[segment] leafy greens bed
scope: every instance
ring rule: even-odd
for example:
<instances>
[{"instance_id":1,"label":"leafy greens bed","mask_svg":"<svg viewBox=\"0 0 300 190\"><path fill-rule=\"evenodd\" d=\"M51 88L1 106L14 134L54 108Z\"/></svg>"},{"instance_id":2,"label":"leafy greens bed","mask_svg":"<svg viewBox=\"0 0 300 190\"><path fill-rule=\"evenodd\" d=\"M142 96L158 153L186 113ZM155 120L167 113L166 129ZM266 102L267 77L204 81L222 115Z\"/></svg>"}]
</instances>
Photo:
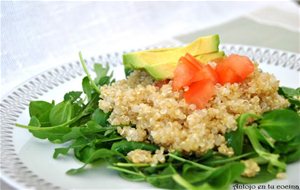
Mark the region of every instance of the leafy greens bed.
<instances>
[{"instance_id":1,"label":"leafy greens bed","mask_svg":"<svg viewBox=\"0 0 300 190\"><path fill-rule=\"evenodd\" d=\"M80 53L80 59L87 76L82 79L82 91L72 91L65 94L63 101L58 103L41 101L32 101L29 106L30 120L29 125L16 125L29 130L35 138L46 139L55 144L69 143L69 147L56 148L52 158L65 155L72 151L75 157L83 163L82 167L75 169L70 169L67 174L74 175L84 171L87 165L95 163L100 160L104 160L109 163L108 167L119 172L120 176L130 181L146 181L156 187L170 189L228 189L232 183L262 183L274 179L278 173L286 172L286 165L300 159L300 88L296 89L281 87L278 92L292 104L288 109L273 110L260 116L248 113L242 114L238 119L238 130L226 133L226 139L229 146L233 148L235 155L231 157L223 156L212 149L200 157L183 155L179 152L168 153L165 163L155 165L143 164L137 164L130 162L126 156L128 152L137 149L147 150L153 152L160 148L156 145L139 142L128 142L116 132L117 126L112 126L108 122L109 113L105 113L97 107L100 93L99 87L106 84L112 84L114 80L108 66L104 67L100 64L94 64L94 70L96 74L96 78L92 80L85 63ZM261 171L255 176L250 178L241 176L245 168L244 164L239 161L250 158L254 160L260 165Z\"/></svg>"}]
</instances>

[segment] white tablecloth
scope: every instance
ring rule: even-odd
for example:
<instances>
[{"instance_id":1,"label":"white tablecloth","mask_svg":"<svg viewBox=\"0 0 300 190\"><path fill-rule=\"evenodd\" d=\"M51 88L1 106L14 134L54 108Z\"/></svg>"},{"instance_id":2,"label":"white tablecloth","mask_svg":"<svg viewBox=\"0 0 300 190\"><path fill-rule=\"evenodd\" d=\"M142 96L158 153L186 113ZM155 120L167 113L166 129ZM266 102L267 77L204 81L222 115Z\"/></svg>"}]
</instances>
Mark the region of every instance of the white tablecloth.
<instances>
[{"instance_id":1,"label":"white tablecloth","mask_svg":"<svg viewBox=\"0 0 300 190\"><path fill-rule=\"evenodd\" d=\"M227 22L242 15L247 14L252 11L258 10L267 6L276 6L295 14L299 10L294 3L284 2L275 3L266 1L260 2L256 1L252 2L90 2L15 2L5 1L1 3L1 96L8 92L20 83L34 75L56 65L71 61L78 60L78 51L82 51L84 56L88 57L102 53L147 46L153 44L161 43L163 41L170 43L174 42L173 37L177 35L183 34L206 28L220 23ZM289 17L283 17L281 23L289 22ZM299 21L297 26L294 21L294 27L299 27Z\"/></svg>"}]
</instances>

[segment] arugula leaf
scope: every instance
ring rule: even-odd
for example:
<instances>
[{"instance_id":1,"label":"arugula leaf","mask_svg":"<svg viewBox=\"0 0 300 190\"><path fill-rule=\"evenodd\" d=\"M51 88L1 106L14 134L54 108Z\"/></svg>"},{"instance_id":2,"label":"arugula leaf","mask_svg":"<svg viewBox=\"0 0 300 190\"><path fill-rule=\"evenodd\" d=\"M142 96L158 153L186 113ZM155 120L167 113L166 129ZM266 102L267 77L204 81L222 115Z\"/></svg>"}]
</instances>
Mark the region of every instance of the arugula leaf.
<instances>
[{"instance_id":1,"label":"arugula leaf","mask_svg":"<svg viewBox=\"0 0 300 190\"><path fill-rule=\"evenodd\" d=\"M102 126L106 126L108 125L108 121L107 120L109 117L110 113L106 113L101 110L102 109L97 108L93 113L92 116L92 120L93 120L98 124Z\"/></svg>"},{"instance_id":2,"label":"arugula leaf","mask_svg":"<svg viewBox=\"0 0 300 190\"><path fill-rule=\"evenodd\" d=\"M300 158L300 145L296 150L288 154L289 155L284 156L284 160L288 163L292 163L298 161Z\"/></svg>"},{"instance_id":3,"label":"arugula leaf","mask_svg":"<svg viewBox=\"0 0 300 190\"><path fill-rule=\"evenodd\" d=\"M83 78L82 83L82 87L83 91L87 96L88 100L91 100L92 99L92 95L94 92L94 90L91 84L90 85L90 81L88 77L87 76Z\"/></svg>"},{"instance_id":4,"label":"arugula leaf","mask_svg":"<svg viewBox=\"0 0 300 190\"><path fill-rule=\"evenodd\" d=\"M85 61L82 56L81 52L79 52L79 55L80 61L85 73L86 73L87 77L89 80L91 87L99 94L100 94L100 90L99 89L92 78L91 77L91 76L87 68Z\"/></svg>"},{"instance_id":5,"label":"arugula leaf","mask_svg":"<svg viewBox=\"0 0 300 190\"><path fill-rule=\"evenodd\" d=\"M160 173L155 175L151 175L146 178L146 181L156 187L166 189L181 189L179 185L174 181L173 176L175 174L177 174L176 169L170 164Z\"/></svg>"},{"instance_id":6,"label":"arugula leaf","mask_svg":"<svg viewBox=\"0 0 300 190\"><path fill-rule=\"evenodd\" d=\"M284 142L292 140L295 136L299 136L300 134L300 116L296 113L293 111L285 109L281 109L279 110L274 110L263 114L263 118L259 121L259 127L263 129L274 139L278 141L284 141Z\"/></svg>"},{"instance_id":7,"label":"arugula leaf","mask_svg":"<svg viewBox=\"0 0 300 190\"><path fill-rule=\"evenodd\" d=\"M126 155L129 152L136 149L148 150L149 151L154 151L158 149L158 146L151 144L144 143L140 142L129 141L123 140L124 141L116 142L112 145L111 150L113 150L121 153Z\"/></svg>"},{"instance_id":8,"label":"arugula leaf","mask_svg":"<svg viewBox=\"0 0 300 190\"><path fill-rule=\"evenodd\" d=\"M245 132L251 143L253 147L257 154L266 160L267 160L271 163L270 164L277 167L279 171L285 171L286 167L286 164L283 162L279 160L279 155L277 154L273 154L267 151L260 143L257 137L257 135L256 128L252 127L247 127L246 129L245 127Z\"/></svg>"},{"instance_id":9,"label":"arugula leaf","mask_svg":"<svg viewBox=\"0 0 300 190\"><path fill-rule=\"evenodd\" d=\"M183 178L190 182L191 183L197 183L202 182L206 180L210 177L214 170L204 170L200 169L197 167L193 165L189 164L184 164L183 167L182 174Z\"/></svg>"},{"instance_id":10,"label":"arugula leaf","mask_svg":"<svg viewBox=\"0 0 300 190\"><path fill-rule=\"evenodd\" d=\"M35 116L32 116L29 123L30 126L38 127L42 127L41 126L39 119Z\"/></svg>"},{"instance_id":11,"label":"arugula leaf","mask_svg":"<svg viewBox=\"0 0 300 190\"><path fill-rule=\"evenodd\" d=\"M208 166L204 165L190 160L180 157L172 153L167 154L170 155L168 156L174 159L184 163L188 163L194 166L204 170L212 170L215 168Z\"/></svg>"},{"instance_id":12,"label":"arugula leaf","mask_svg":"<svg viewBox=\"0 0 300 190\"><path fill-rule=\"evenodd\" d=\"M42 128L40 129L42 130L35 129L31 129L30 132L37 138L43 139L47 139L53 143L62 143L66 141L63 141L63 136L68 133L69 133L71 129L67 127L63 126L59 126L57 127L52 127ZM46 129L44 130L41 129Z\"/></svg>"},{"instance_id":13,"label":"arugula leaf","mask_svg":"<svg viewBox=\"0 0 300 190\"><path fill-rule=\"evenodd\" d=\"M235 155L239 155L242 154L243 150L244 140L244 128L246 125L249 119L253 118L257 119L260 117L258 116L250 113L246 113L246 114L239 115L241 116L237 119L238 128L236 131L232 131L225 134L225 135L227 142L228 145L233 148L234 152Z\"/></svg>"},{"instance_id":14,"label":"arugula leaf","mask_svg":"<svg viewBox=\"0 0 300 190\"><path fill-rule=\"evenodd\" d=\"M112 169L120 172L122 177L124 176L127 180L128 179L135 181L140 181L145 179L145 177L142 173L142 172L137 171L133 171L128 169L123 168L114 166L108 166L109 169Z\"/></svg>"},{"instance_id":15,"label":"arugula leaf","mask_svg":"<svg viewBox=\"0 0 300 190\"><path fill-rule=\"evenodd\" d=\"M102 78L109 77L107 76L109 69L108 65L105 67L104 67L100 64L95 63L94 66L94 70L96 74L96 79L95 77L94 82L97 84L101 84L99 83Z\"/></svg>"},{"instance_id":16,"label":"arugula leaf","mask_svg":"<svg viewBox=\"0 0 300 190\"><path fill-rule=\"evenodd\" d=\"M285 87L279 87L278 93L283 96L289 100L291 104L293 104L297 106L300 106L300 87L296 89Z\"/></svg>"},{"instance_id":17,"label":"arugula leaf","mask_svg":"<svg viewBox=\"0 0 300 190\"><path fill-rule=\"evenodd\" d=\"M123 178L130 181L137 182L145 181L145 177L141 175L131 174L132 173L123 172L119 171L119 175ZM129 171L131 170L126 170Z\"/></svg>"},{"instance_id":18,"label":"arugula leaf","mask_svg":"<svg viewBox=\"0 0 300 190\"><path fill-rule=\"evenodd\" d=\"M64 101L54 106L51 110L49 114L49 120L50 122L53 126L62 124L67 122L71 120L72 114L72 104L68 101L66 102Z\"/></svg>"},{"instance_id":19,"label":"arugula leaf","mask_svg":"<svg viewBox=\"0 0 300 190\"><path fill-rule=\"evenodd\" d=\"M53 158L57 158L60 154L65 155L67 155L69 151L73 148L76 148L81 149L90 144L90 141L83 137L79 137L75 139L74 140L70 146L68 147L66 147L56 148L53 155Z\"/></svg>"},{"instance_id":20,"label":"arugula leaf","mask_svg":"<svg viewBox=\"0 0 300 190\"><path fill-rule=\"evenodd\" d=\"M230 184L234 182L238 176L239 177L241 175L245 168L244 164L240 162L232 162L216 169L215 170L211 175L209 181L208 179L209 184L213 186L213 187L222 188L228 188Z\"/></svg>"},{"instance_id":21,"label":"arugula leaf","mask_svg":"<svg viewBox=\"0 0 300 190\"><path fill-rule=\"evenodd\" d=\"M83 160L80 161L83 161L85 163L82 167L75 169L71 169L67 171L67 174L72 175L83 172L88 163L89 164L102 159L106 159L110 158L114 156L124 156L117 152L107 149L98 149L96 150L92 148L88 148L90 149L85 149L86 151L84 155L83 156Z\"/></svg>"},{"instance_id":22,"label":"arugula leaf","mask_svg":"<svg viewBox=\"0 0 300 190\"><path fill-rule=\"evenodd\" d=\"M49 103L45 101L31 101L29 105L29 111L30 117L36 117L39 121L42 127L48 126L51 125L49 120L49 116L50 112L52 109L54 105L54 102L50 103Z\"/></svg>"},{"instance_id":23,"label":"arugula leaf","mask_svg":"<svg viewBox=\"0 0 300 190\"><path fill-rule=\"evenodd\" d=\"M66 172L66 174L71 175L75 175L81 173L85 171L85 166L86 168L87 164L85 164L79 168L71 169Z\"/></svg>"},{"instance_id":24,"label":"arugula leaf","mask_svg":"<svg viewBox=\"0 0 300 190\"><path fill-rule=\"evenodd\" d=\"M61 148L56 148L54 154L53 153L53 158L57 158L60 154L65 155L67 155L70 149L69 147L65 148L65 147Z\"/></svg>"},{"instance_id":25,"label":"arugula leaf","mask_svg":"<svg viewBox=\"0 0 300 190\"><path fill-rule=\"evenodd\" d=\"M80 97L82 93L81 91L73 91L66 93L64 96L64 100L65 102L68 101L72 103L73 103L79 99L80 99Z\"/></svg>"}]
</instances>

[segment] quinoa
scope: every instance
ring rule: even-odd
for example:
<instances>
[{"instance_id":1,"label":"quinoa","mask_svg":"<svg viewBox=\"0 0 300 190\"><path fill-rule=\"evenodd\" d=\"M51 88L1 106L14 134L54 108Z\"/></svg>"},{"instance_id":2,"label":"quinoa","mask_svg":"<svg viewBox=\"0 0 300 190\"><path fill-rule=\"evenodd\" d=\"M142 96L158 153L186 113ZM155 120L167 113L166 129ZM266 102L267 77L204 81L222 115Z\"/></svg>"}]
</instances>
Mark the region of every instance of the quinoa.
<instances>
[{"instance_id":1,"label":"quinoa","mask_svg":"<svg viewBox=\"0 0 300 190\"><path fill-rule=\"evenodd\" d=\"M260 167L259 166L254 160L250 159L246 160L243 160L240 162L244 163L245 167L245 169L243 173L241 174L244 176L249 177L253 177L260 171Z\"/></svg>"},{"instance_id":2,"label":"quinoa","mask_svg":"<svg viewBox=\"0 0 300 190\"><path fill-rule=\"evenodd\" d=\"M183 97L183 91L172 91L172 80L168 83L160 87L155 86L155 81L145 71L136 70L126 79L118 81L108 86L106 85L101 87L101 92L99 106L104 112L112 112L108 120L112 125L127 126L118 129L118 133L129 141L150 142L164 148L168 151L180 151L186 154L194 153L197 155L201 155L211 149L215 149L222 154L230 156L234 154L233 149L227 146L226 141L224 136L226 132L237 130L237 124L236 120L241 114L246 113L262 114L264 112L275 109L289 107L289 102L278 94L279 81L271 74L262 72L256 67L255 71L242 83L226 84L224 85L216 84L216 95L209 102L204 109L196 109L195 105L186 103Z\"/></svg>"},{"instance_id":3,"label":"quinoa","mask_svg":"<svg viewBox=\"0 0 300 190\"><path fill-rule=\"evenodd\" d=\"M160 148L159 150L156 150L155 154L152 155L150 151L149 151L138 149L131 151L127 154L128 159L134 163L148 163L154 165L158 164L159 163L164 163L165 161L164 148Z\"/></svg>"}]
</instances>

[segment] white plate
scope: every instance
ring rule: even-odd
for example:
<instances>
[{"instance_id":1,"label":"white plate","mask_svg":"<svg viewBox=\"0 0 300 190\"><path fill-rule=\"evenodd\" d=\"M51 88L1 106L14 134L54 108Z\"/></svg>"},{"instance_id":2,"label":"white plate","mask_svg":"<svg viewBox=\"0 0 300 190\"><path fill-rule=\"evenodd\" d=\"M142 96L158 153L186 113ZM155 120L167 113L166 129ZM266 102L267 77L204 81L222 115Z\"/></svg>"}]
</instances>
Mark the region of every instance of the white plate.
<instances>
[{"instance_id":1,"label":"white plate","mask_svg":"<svg viewBox=\"0 0 300 190\"><path fill-rule=\"evenodd\" d=\"M109 170L102 166L90 170L82 174L74 176L69 176L64 173L69 169L81 166L82 164L71 157L61 157L57 159L52 159L52 155L55 147L59 147L62 145L54 145L46 141L33 138L27 130L21 129L14 126L16 122L19 123L27 124L29 120L28 111L28 103L32 100L37 100L37 99L49 101L54 100L60 101L65 93L72 90L81 90L81 79L83 75L83 71L78 61L63 65L40 74L30 79L17 87L1 100L0 106L1 110L1 170L2 178L11 185L19 189L29 188L38 189L45 189L49 190L54 189L156 189L146 183L130 182L125 180L118 176L116 172ZM221 48L227 53L233 53L244 54L259 62L260 66L263 70L274 74L283 86L296 87L300 86L299 76L300 74L300 54L296 54L272 49L254 47L237 45L222 45ZM124 78L123 69L121 61L122 52L95 57L87 60L88 66L91 68L93 62L105 63L109 63L114 70L116 78L120 79ZM300 178L299 174L300 168L300 162L288 166L287 172L288 178L284 180L274 180L268 184L278 185L285 184L299 185Z\"/></svg>"}]
</instances>

